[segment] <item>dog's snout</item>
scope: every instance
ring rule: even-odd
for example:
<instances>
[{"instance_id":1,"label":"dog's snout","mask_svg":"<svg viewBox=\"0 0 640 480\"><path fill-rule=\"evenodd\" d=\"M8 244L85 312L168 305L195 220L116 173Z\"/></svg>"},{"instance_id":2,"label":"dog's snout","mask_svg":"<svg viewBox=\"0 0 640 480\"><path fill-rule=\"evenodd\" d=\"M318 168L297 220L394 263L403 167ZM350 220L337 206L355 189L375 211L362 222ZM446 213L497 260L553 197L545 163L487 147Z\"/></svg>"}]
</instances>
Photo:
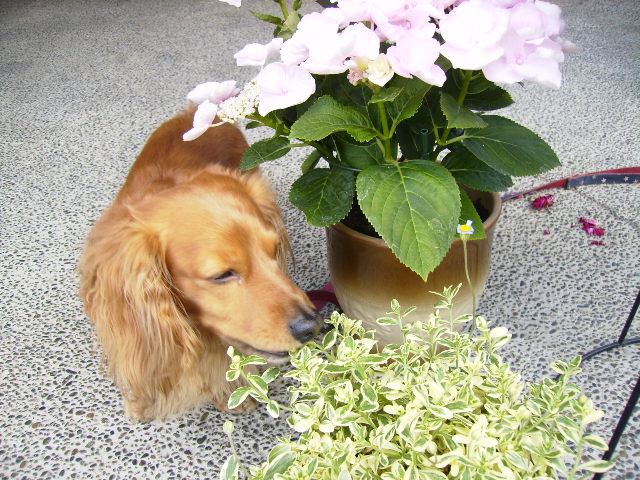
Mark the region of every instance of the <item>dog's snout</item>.
<instances>
[{"instance_id":1,"label":"dog's snout","mask_svg":"<svg viewBox=\"0 0 640 480\"><path fill-rule=\"evenodd\" d=\"M289 326L292 336L298 341L302 343L308 342L310 340L319 333L321 325L321 317L314 311L303 311L291 321Z\"/></svg>"}]
</instances>

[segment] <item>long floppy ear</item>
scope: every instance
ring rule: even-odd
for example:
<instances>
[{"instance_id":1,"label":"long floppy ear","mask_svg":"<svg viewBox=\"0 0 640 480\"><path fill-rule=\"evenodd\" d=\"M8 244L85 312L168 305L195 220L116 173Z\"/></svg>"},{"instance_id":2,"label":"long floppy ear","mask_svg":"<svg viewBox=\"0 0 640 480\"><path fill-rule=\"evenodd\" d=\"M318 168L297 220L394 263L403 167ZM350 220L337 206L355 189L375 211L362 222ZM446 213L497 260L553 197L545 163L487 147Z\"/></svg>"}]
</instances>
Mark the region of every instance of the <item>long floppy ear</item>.
<instances>
[{"instance_id":1,"label":"long floppy ear","mask_svg":"<svg viewBox=\"0 0 640 480\"><path fill-rule=\"evenodd\" d=\"M194 361L201 349L201 342L196 332L190 324L182 306L172 290L168 271L159 238L127 213L114 222L100 222L89 239L81 264L81 292L87 313L94 323L110 364L110 370L127 401L127 410L135 417L146 419L156 416L162 409L161 405L182 374Z\"/></svg>"},{"instance_id":2,"label":"long floppy ear","mask_svg":"<svg viewBox=\"0 0 640 480\"><path fill-rule=\"evenodd\" d=\"M263 216L275 229L280 239L277 251L277 257L279 265L283 272L288 273L287 258L290 257L295 266L295 261L286 227L279 208L275 199L275 195L267 182L262 176L258 170L255 169L243 175L244 182L252 197L258 206Z\"/></svg>"}]
</instances>

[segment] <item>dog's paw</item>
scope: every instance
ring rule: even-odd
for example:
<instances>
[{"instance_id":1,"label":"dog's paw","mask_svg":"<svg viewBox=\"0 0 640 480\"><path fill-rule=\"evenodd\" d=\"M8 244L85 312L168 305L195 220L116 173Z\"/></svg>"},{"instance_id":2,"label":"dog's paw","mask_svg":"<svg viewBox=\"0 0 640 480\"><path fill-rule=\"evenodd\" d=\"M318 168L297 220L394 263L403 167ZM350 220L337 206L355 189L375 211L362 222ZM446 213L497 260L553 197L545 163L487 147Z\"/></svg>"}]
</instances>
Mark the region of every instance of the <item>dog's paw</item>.
<instances>
[{"instance_id":1,"label":"dog's paw","mask_svg":"<svg viewBox=\"0 0 640 480\"><path fill-rule=\"evenodd\" d=\"M258 404L256 400L251 397L247 397L243 403L233 409L229 409L227 401L228 401L228 398L220 399L213 396L212 402L219 410L237 414L245 413L249 413L255 410Z\"/></svg>"}]
</instances>

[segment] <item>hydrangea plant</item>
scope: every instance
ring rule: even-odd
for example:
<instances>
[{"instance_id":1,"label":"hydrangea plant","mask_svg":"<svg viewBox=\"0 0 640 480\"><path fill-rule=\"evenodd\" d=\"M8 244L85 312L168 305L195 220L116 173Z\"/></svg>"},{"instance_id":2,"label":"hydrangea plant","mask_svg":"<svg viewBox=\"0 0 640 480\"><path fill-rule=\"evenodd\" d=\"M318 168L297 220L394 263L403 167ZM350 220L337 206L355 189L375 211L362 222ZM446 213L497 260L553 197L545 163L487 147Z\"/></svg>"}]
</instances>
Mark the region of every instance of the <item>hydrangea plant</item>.
<instances>
[{"instance_id":1,"label":"hydrangea plant","mask_svg":"<svg viewBox=\"0 0 640 480\"><path fill-rule=\"evenodd\" d=\"M453 240L453 232L460 218L471 218L477 227L473 238L484 238L482 223L463 186L485 191L503 191L512 185L511 177L539 174L560 164L549 145L529 129L492 112L513 104L512 96L499 85L528 81L557 89L561 84L560 62L573 45L561 37L564 27L559 7L543 0L336 0L319 2L329 8L301 15L302 0L275 0L283 15L252 14L275 25L274 38L266 43L250 43L234 55L238 65L259 68L257 76L240 90L234 81L204 83L195 88L187 97L198 106L192 129L184 134L187 141L195 139L213 125L247 118L247 128L266 126L274 129L273 137L254 143L244 156L242 169L249 169L281 157L294 148L308 147L312 149L288 195L292 203L304 212L309 224L325 227L345 219L350 211L362 212L375 231L384 239L398 259L424 278L442 261ZM238 7L241 0L224 0Z\"/></svg>"},{"instance_id":2,"label":"hydrangea plant","mask_svg":"<svg viewBox=\"0 0 640 480\"><path fill-rule=\"evenodd\" d=\"M604 451L608 447L601 437L586 432L588 425L603 415L570 379L580 371L580 357L552 364L559 380L545 379L541 383L525 385L496 352L511 338L505 327L491 327L483 317L451 317L453 298L458 289L449 288L443 292L435 314L424 320L408 323L405 319L407 313L394 300L388 317L379 319L378 323L401 325L404 342L376 351L375 331L365 331L360 321L335 313L329 321L335 328L318 343L310 343L292 354L293 369L283 375L294 382L288 387L289 405L283 405L270 398L269 385L281 372L271 367L258 376L252 368L265 363L260 357L244 357L230 348L232 362L227 376L230 381L243 377L248 384L231 394L228 405L234 408L250 396L265 404L269 414L277 419L283 411L288 412L287 423L300 436L279 439L262 465L243 467L236 452L221 467L220 478L224 480L243 478L258 480L330 480L369 479L395 480L442 479L573 479L586 472L602 472L612 467L610 461L582 461L586 447ZM451 333L453 324L474 321L474 333Z\"/></svg>"}]
</instances>

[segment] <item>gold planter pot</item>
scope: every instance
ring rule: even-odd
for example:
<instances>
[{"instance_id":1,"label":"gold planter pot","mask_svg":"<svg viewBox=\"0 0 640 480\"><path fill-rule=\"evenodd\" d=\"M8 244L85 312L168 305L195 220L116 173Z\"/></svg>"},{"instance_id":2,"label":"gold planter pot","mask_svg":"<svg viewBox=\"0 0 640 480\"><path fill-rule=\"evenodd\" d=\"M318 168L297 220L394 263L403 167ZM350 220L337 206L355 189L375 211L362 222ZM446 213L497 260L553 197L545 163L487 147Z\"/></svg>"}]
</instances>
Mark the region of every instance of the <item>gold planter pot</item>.
<instances>
[{"instance_id":1,"label":"gold planter pot","mask_svg":"<svg viewBox=\"0 0 640 480\"><path fill-rule=\"evenodd\" d=\"M390 301L396 298L403 308L418 307L409 318L414 320L428 316L433 310L433 305L439 299L429 291L441 291L447 286L463 284L455 300L454 316L472 312L472 297L465 275L464 257L462 241L458 238L454 240L449 251L441 263L428 277L426 282L398 260L383 240L362 234L339 223L326 229L329 268L334 289L338 300L344 312L352 318L362 320L366 329L377 329L377 337L382 345L401 342L402 338L398 327L378 325L375 320L389 311ZM469 195L474 202L478 201L491 215L483 222L487 238L467 242L469 271L477 300L483 292L489 271L494 228L501 212L501 200L498 194L470 190Z\"/></svg>"}]
</instances>

